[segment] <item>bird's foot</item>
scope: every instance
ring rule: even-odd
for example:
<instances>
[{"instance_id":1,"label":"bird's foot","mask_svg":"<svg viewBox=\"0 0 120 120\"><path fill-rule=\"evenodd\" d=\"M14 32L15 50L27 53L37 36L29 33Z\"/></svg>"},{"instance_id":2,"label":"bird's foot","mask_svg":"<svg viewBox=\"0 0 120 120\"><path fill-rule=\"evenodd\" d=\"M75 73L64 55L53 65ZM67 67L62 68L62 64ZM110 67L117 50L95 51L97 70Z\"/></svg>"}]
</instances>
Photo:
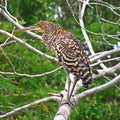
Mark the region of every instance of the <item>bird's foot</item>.
<instances>
[{"instance_id":1,"label":"bird's foot","mask_svg":"<svg viewBox=\"0 0 120 120\"><path fill-rule=\"evenodd\" d=\"M60 107L63 105L67 104L73 109L75 106L74 96L72 96L69 98L68 99L67 92L68 94L67 90L63 90L65 91L61 91L60 96L61 94L61 100L59 106Z\"/></svg>"}]
</instances>

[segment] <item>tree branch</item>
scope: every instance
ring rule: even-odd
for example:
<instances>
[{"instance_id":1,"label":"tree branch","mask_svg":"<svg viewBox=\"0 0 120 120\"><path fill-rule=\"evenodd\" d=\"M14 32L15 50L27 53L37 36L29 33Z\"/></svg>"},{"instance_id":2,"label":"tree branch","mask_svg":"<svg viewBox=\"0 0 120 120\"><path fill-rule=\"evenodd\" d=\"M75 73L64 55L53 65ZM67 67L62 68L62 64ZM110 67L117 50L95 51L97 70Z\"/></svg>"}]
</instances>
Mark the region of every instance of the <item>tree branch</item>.
<instances>
[{"instance_id":1,"label":"tree branch","mask_svg":"<svg viewBox=\"0 0 120 120\"><path fill-rule=\"evenodd\" d=\"M100 64L101 63L109 62L117 60L120 60L120 57L115 57L117 58L113 58L105 60L101 60L100 62L94 63L90 65L92 67Z\"/></svg>"},{"instance_id":2,"label":"tree branch","mask_svg":"<svg viewBox=\"0 0 120 120\"><path fill-rule=\"evenodd\" d=\"M91 63L92 63L98 60L99 59L100 59L108 55L113 54L119 52L120 52L120 48L116 48L118 49L114 49L109 51L102 52L100 55L94 56L92 59L90 55L90 59Z\"/></svg>"},{"instance_id":3,"label":"tree branch","mask_svg":"<svg viewBox=\"0 0 120 120\"><path fill-rule=\"evenodd\" d=\"M65 104L61 106L60 106L54 119L55 120L67 120L70 115L72 109L71 108L69 104Z\"/></svg>"},{"instance_id":4,"label":"tree branch","mask_svg":"<svg viewBox=\"0 0 120 120\"><path fill-rule=\"evenodd\" d=\"M109 82L104 84L97 87L95 87L89 90L83 92L75 96L74 98L77 104L80 100L81 100L89 96L102 91L111 87L115 85L119 82L120 82L120 75L118 75L118 76L114 78L114 79Z\"/></svg>"},{"instance_id":5,"label":"tree branch","mask_svg":"<svg viewBox=\"0 0 120 120\"><path fill-rule=\"evenodd\" d=\"M105 75L110 75L114 73L119 70L120 70L120 63L116 64L115 66L108 68L107 68L103 70L98 70L97 69L98 73L99 74L93 75L93 79L97 78L102 77Z\"/></svg>"},{"instance_id":6,"label":"tree branch","mask_svg":"<svg viewBox=\"0 0 120 120\"><path fill-rule=\"evenodd\" d=\"M49 72L46 72L41 74L31 75L27 74L23 74L16 72L4 72L0 71L0 74L9 75L15 75L29 77L33 77L31 78L35 77L39 77L53 73L61 69L62 67L61 65L60 67Z\"/></svg>"},{"instance_id":7,"label":"tree branch","mask_svg":"<svg viewBox=\"0 0 120 120\"><path fill-rule=\"evenodd\" d=\"M18 112L29 108L33 106L39 105L41 103L50 101L55 100L53 101L58 101L59 103L60 99L60 98L53 96L49 97L48 97L34 102L20 107L12 110L12 111L7 113L3 115L0 115L0 119L7 117Z\"/></svg>"},{"instance_id":8,"label":"tree branch","mask_svg":"<svg viewBox=\"0 0 120 120\"><path fill-rule=\"evenodd\" d=\"M3 16L15 26L20 29L25 28L23 27L12 19L3 9L2 15L3 13ZM41 36L34 33L30 31L26 31L24 32L35 38L39 40L42 40L42 37ZM2 9L0 7L0 13Z\"/></svg>"},{"instance_id":9,"label":"tree branch","mask_svg":"<svg viewBox=\"0 0 120 120\"><path fill-rule=\"evenodd\" d=\"M79 23L81 27L82 25L81 29L84 37L86 41L89 48L91 54L93 55L96 53L94 51L91 43L88 36L84 25L83 18L84 13L82 12L85 12L86 5L90 2L88 1L90 0L86 0L86 1L85 3L84 1L81 9L81 4L80 3L82 2L79 2ZM106 67L102 62L100 65L104 70ZM102 60L99 59L96 61L100 62ZM82 16L81 17L81 15L82 15ZM86 4L86 3L87 3L87 4Z\"/></svg>"},{"instance_id":10,"label":"tree branch","mask_svg":"<svg viewBox=\"0 0 120 120\"><path fill-rule=\"evenodd\" d=\"M57 59L57 58L47 55L44 53L38 50L30 45L24 41L23 41L19 38L18 38L15 36L3 30L0 30L0 33L4 34L12 38L16 41L20 43L32 51L43 57L47 58L48 59L56 62L59 63Z\"/></svg>"}]
</instances>

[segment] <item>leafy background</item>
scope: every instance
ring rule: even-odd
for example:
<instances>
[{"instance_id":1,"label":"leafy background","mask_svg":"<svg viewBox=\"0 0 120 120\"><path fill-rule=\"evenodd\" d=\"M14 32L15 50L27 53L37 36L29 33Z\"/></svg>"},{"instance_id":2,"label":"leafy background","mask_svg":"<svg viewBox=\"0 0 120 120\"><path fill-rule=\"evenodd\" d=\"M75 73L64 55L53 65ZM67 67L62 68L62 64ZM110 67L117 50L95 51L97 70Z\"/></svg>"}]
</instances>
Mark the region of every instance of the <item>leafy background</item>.
<instances>
[{"instance_id":1,"label":"leafy background","mask_svg":"<svg viewBox=\"0 0 120 120\"><path fill-rule=\"evenodd\" d=\"M55 73L41 77L35 78L20 77L15 75L4 75L0 74L0 114L2 114L10 111L14 108L16 108L43 98L48 96L48 93L52 92L55 93L59 93L59 91L63 90L66 78L66 73L62 70L60 70ZM80 28L74 20L67 5L65 1L61 0L9 0L8 3L8 11L20 21L18 22L24 26L28 26L43 20L53 22L71 32L78 38L87 51L88 48L84 39L81 32ZM69 120L104 120L120 120L120 92L115 86L109 89L89 97L88 97L80 102L77 107L73 110ZM57 64L32 52L20 44L18 43L14 43L2 48L2 49L12 62L17 72L31 74L38 74L53 70L60 66ZM6 119L25 120L44 120L53 119L56 113L58 105L56 101L47 102L23 111L13 115ZM98 23L97 16L96 7L97 7L100 17L107 19L111 21L116 22L119 18L112 13L109 9L104 7L98 6L93 6L93 9L87 7L84 17L85 27L89 30L95 32L101 32L100 24ZM89 33L88 34L94 48L95 52L104 51L111 49L113 49L114 45L118 45L117 41L110 38L105 38L112 45L107 45L101 36L96 36ZM26 40L28 43L41 51L45 53L53 56L40 41L31 37L24 33L20 32L18 33L14 33L16 36ZM1 51L0 56L0 70L3 71L13 71L13 70L7 59L5 57ZM109 34L116 34L117 31L119 31L120 27L116 25L109 24L101 21L103 27L105 32ZM14 26L3 17L0 18L0 19L0 29L4 29L10 33ZM91 87L93 87L104 83L108 81L107 80L103 78L101 79L95 79ZM120 6L119 0L105 0L105 1L117 6ZM79 16L77 3L73 8L76 18ZM2 43L6 40L7 36L1 35L0 39L0 43ZM110 62L105 65L109 67L114 64ZM68 1L72 4L75 3L75 0ZM120 54L114 54L113 57L120 56ZM116 61L115 64L120 61Z\"/></svg>"}]
</instances>

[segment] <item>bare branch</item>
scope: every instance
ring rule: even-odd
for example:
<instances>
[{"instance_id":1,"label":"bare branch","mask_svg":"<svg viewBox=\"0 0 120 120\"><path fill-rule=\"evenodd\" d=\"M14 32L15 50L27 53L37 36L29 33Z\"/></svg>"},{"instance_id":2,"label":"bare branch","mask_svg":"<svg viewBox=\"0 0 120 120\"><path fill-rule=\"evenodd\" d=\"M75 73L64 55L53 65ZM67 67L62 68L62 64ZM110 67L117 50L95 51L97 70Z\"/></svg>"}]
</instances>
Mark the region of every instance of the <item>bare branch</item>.
<instances>
[{"instance_id":1,"label":"bare branch","mask_svg":"<svg viewBox=\"0 0 120 120\"><path fill-rule=\"evenodd\" d=\"M83 16L81 18L81 13L83 15L83 13L81 12L85 11L86 6L86 2L85 4L84 2L81 10L81 5L79 1L79 22L80 26L82 26L81 30L82 30L83 35L86 41L90 51L93 56L95 53L93 49L92 45L90 41L86 31L85 28L83 20ZM100 65L104 70L106 67L102 62ZM87 4L89 1L90 0L86 0ZM97 61L100 62L99 58Z\"/></svg>"},{"instance_id":2,"label":"bare branch","mask_svg":"<svg viewBox=\"0 0 120 120\"><path fill-rule=\"evenodd\" d=\"M81 17L82 20L85 12L86 7L88 4L90 0L84 0L83 3L81 11L82 12L78 11L82 14L78 16L82 16ZM80 5L80 2L79 3Z\"/></svg>"},{"instance_id":3,"label":"bare branch","mask_svg":"<svg viewBox=\"0 0 120 120\"><path fill-rule=\"evenodd\" d=\"M115 84L115 86L119 91L120 89L117 84L116 86ZM106 76L103 77L105 78L110 81L112 81Z\"/></svg>"},{"instance_id":4,"label":"bare branch","mask_svg":"<svg viewBox=\"0 0 120 120\"><path fill-rule=\"evenodd\" d=\"M7 15L6 13L3 9L3 16L14 25L18 28L20 29L23 28L21 25L16 22L9 16L8 17L8 13ZM34 33L30 31L26 31L24 32L35 38L39 40L43 39L42 38L41 36ZM1 9L0 7L0 11L1 13Z\"/></svg>"},{"instance_id":5,"label":"bare branch","mask_svg":"<svg viewBox=\"0 0 120 120\"><path fill-rule=\"evenodd\" d=\"M90 65L92 67L100 64L101 63L109 62L112 61L116 60L120 60L120 57L115 57L117 58L113 58L105 60L101 60L100 62L94 63Z\"/></svg>"},{"instance_id":6,"label":"bare branch","mask_svg":"<svg viewBox=\"0 0 120 120\"><path fill-rule=\"evenodd\" d=\"M103 70L97 70L99 74L95 75L93 75L93 79L104 76L105 75L110 75L114 73L119 70L120 70L120 63L116 64L115 66L108 68L107 68Z\"/></svg>"},{"instance_id":7,"label":"bare branch","mask_svg":"<svg viewBox=\"0 0 120 120\"><path fill-rule=\"evenodd\" d=\"M0 30L0 33L4 34L12 38L18 42L25 46L32 51L43 57L47 58L48 59L56 62L59 63L57 59L57 58L47 55L44 53L43 53L30 45L24 41L23 41L15 36L3 30Z\"/></svg>"},{"instance_id":8,"label":"bare branch","mask_svg":"<svg viewBox=\"0 0 120 120\"><path fill-rule=\"evenodd\" d=\"M114 78L114 79L109 82L104 84L97 87L95 87L89 90L83 92L79 94L74 97L77 104L80 100L81 100L91 95L102 91L111 87L115 85L119 82L120 82L120 75L118 75L118 76Z\"/></svg>"},{"instance_id":9,"label":"bare branch","mask_svg":"<svg viewBox=\"0 0 120 120\"><path fill-rule=\"evenodd\" d=\"M15 73L15 68L13 64L9 58L5 53L1 47L0 48L0 49L5 57L7 59L13 70Z\"/></svg>"},{"instance_id":10,"label":"bare branch","mask_svg":"<svg viewBox=\"0 0 120 120\"><path fill-rule=\"evenodd\" d=\"M33 106L40 105L38 104L42 103L54 100L54 101L58 101L59 103L60 99L60 98L52 96L51 97L47 97L40 100L34 102L20 107L15 109L12 109L14 110L3 115L0 115L0 119L3 118L7 117L18 112L29 108Z\"/></svg>"},{"instance_id":11,"label":"bare branch","mask_svg":"<svg viewBox=\"0 0 120 120\"><path fill-rule=\"evenodd\" d=\"M120 27L120 24L116 22L117 23L104 19L105 18L100 18L102 21L116 25L119 25Z\"/></svg>"},{"instance_id":12,"label":"bare branch","mask_svg":"<svg viewBox=\"0 0 120 120\"><path fill-rule=\"evenodd\" d=\"M100 54L101 55L94 56L92 59L90 56L90 59L91 63L96 61L97 60L102 58L108 55L113 54L119 52L120 52L120 48L116 48L118 49L109 50L111 51L106 51Z\"/></svg>"},{"instance_id":13,"label":"bare branch","mask_svg":"<svg viewBox=\"0 0 120 120\"><path fill-rule=\"evenodd\" d=\"M67 120L70 115L72 109L71 108L69 104L65 104L61 106L60 106L54 119L55 120Z\"/></svg>"},{"instance_id":14,"label":"bare branch","mask_svg":"<svg viewBox=\"0 0 120 120\"><path fill-rule=\"evenodd\" d=\"M85 28L83 20L83 17L84 13L83 12L85 11L86 5L84 2L82 8L81 7L81 2L79 2L79 23L81 27L82 25L81 29L84 37L86 41L88 46L91 53L91 54L95 54L95 53L92 47L91 43L87 34ZM90 0L87 0L87 4L89 1Z\"/></svg>"},{"instance_id":15,"label":"bare branch","mask_svg":"<svg viewBox=\"0 0 120 120\"><path fill-rule=\"evenodd\" d=\"M114 12L114 8L116 10L120 10L120 7L116 7L112 5L108 4L110 3L104 2L100 2L102 3L98 2L100 3L96 2L98 3L92 2L88 4L93 5L99 5L104 6L108 8L116 15L120 17L120 13L119 15L115 10Z\"/></svg>"},{"instance_id":16,"label":"bare branch","mask_svg":"<svg viewBox=\"0 0 120 120\"><path fill-rule=\"evenodd\" d=\"M15 75L29 77L33 77L31 78L35 77L39 77L53 73L61 69L62 67L61 65L60 67L49 72L46 72L41 74L31 75L27 74L23 74L16 72L4 72L0 71L0 74L9 75Z\"/></svg>"}]
</instances>

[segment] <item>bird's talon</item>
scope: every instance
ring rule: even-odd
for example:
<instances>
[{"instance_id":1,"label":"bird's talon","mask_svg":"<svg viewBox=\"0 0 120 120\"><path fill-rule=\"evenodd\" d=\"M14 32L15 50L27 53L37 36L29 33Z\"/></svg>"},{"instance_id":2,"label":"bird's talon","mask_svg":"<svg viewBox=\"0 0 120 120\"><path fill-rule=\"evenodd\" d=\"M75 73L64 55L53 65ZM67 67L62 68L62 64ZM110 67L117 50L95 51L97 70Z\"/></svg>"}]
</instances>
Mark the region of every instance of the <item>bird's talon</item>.
<instances>
[{"instance_id":1,"label":"bird's talon","mask_svg":"<svg viewBox=\"0 0 120 120\"><path fill-rule=\"evenodd\" d=\"M75 105L73 104L72 103L72 102L64 100L59 104L59 108L63 105L67 104L73 109Z\"/></svg>"}]
</instances>

